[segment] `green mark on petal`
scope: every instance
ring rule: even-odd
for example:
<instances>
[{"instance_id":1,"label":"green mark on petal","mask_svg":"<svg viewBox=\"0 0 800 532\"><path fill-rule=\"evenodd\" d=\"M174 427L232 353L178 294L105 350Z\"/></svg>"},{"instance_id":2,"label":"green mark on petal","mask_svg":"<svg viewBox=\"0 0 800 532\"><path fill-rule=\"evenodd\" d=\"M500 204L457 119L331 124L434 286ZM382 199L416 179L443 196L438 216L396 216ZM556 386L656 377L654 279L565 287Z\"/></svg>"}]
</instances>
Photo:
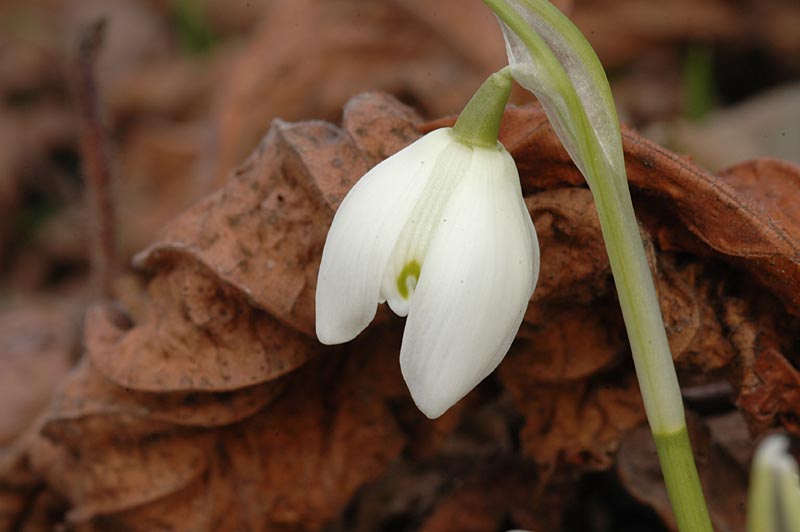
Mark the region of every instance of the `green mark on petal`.
<instances>
[{"instance_id":1,"label":"green mark on petal","mask_svg":"<svg viewBox=\"0 0 800 532\"><path fill-rule=\"evenodd\" d=\"M405 265L397 278L397 288L400 295L405 299L409 299L409 278L413 278L413 286L415 286L421 271L421 266L416 260L412 260Z\"/></svg>"}]
</instances>

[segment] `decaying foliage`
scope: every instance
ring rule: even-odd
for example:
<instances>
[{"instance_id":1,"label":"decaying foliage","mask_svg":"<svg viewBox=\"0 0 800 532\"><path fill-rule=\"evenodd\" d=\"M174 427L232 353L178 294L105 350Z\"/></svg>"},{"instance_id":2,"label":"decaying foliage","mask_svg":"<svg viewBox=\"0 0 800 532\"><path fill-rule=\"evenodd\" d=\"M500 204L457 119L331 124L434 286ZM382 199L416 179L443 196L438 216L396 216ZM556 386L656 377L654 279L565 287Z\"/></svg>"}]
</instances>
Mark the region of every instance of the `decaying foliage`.
<instances>
[{"instance_id":1,"label":"decaying foliage","mask_svg":"<svg viewBox=\"0 0 800 532\"><path fill-rule=\"evenodd\" d=\"M422 530L444 530L462 504L469 507L477 531L499 526L510 514L519 526L553 527L561 517L552 509L543 513L540 490L565 470L605 470L617 463L625 489L666 515L663 495L649 488L654 464L646 437L635 430L645 420L591 196L537 106L509 109L501 137L519 164L526 200L541 238L542 275L516 344L496 375L444 418L431 423L414 410L398 372L401 321L382 312L367 333L350 344L334 348L319 347L313 335L313 298L316 273L326 230L343 195L364 171L441 122L422 124L415 113L389 96L374 93L356 97L347 105L341 128L326 122L274 123L252 156L231 175L225 186L173 220L135 261L148 280L146 296L130 309L97 305L85 316L83 361L64 378L37 431L25 433L23 448L3 464L3 519L41 519L35 505L12 502L45 497L65 500L68 521L78 529L185 530L320 530L344 512L366 483L391 491L392 480L426 471L431 475L426 504L412 510L425 517ZM624 139L629 175L650 255L675 360L688 382L725 380L753 435L777 425L799 435L800 379L795 333L800 302L799 198L800 171L791 165L765 160L739 166L716 176L626 130ZM743 496L746 460L721 469L710 450L700 462L707 485L720 474L739 476L737 490L708 492L718 525L740 528L736 515L722 510ZM489 482L518 495L474 504ZM707 434L709 420L699 419L694 432ZM734 421L721 438L744 429ZM450 467L458 470L459 483L448 482ZM519 426L519 448L512 440Z\"/></svg>"},{"instance_id":2,"label":"decaying foliage","mask_svg":"<svg viewBox=\"0 0 800 532\"><path fill-rule=\"evenodd\" d=\"M516 342L498 371L441 419L431 422L414 409L397 364L403 321L381 309L374 324L353 343L328 349L314 339L314 284L327 228L343 195L366 170L433 128L454 120L423 121L457 112L485 76L502 64L504 56L495 21L479 2L402 0L376 2L309 0L197 1L214 25L216 49L202 58L182 50L166 27L174 2L11 0L0 6L0 20L34 20L30 35L0 30L0 261L5 283L26 294L59 290L0 313L0 530L49 531L62 521L75 530L190 530L339 531L408 530L588 529L580 518L612 519L607 499L596 506L581 487L599 471L615 485L602 487L623 504L649 507L668 528L674 527L648 432L591 195L536 105L508 109L501 137L519 165L525 197L543 247L541 277ZM714 174L624 128L624 147L635 203L687 402L700 471L717 530L743 530L743 497L754 438L776 426L800 436L800 347L796 339L800 309L800 169L786 162L760 159ZM785 70L798 72L798 7L792 2L703 0L667 2L589 0L574 3L571 15L609 67L634 73L614 83L624 116L641 124L679 109L681 46L699 36L734 51L744 35ZM70 32L102 11L110 22L98 75L113 143L121 257L134 256L135 271L115 283L116 303L88 308L85 294L85 217L80 199L76 120L66 81ZM364 89L390 91L413 109L380 92L353 96ZM654 61L662 75L648 77Z\"/></svg>"}]
</instances>

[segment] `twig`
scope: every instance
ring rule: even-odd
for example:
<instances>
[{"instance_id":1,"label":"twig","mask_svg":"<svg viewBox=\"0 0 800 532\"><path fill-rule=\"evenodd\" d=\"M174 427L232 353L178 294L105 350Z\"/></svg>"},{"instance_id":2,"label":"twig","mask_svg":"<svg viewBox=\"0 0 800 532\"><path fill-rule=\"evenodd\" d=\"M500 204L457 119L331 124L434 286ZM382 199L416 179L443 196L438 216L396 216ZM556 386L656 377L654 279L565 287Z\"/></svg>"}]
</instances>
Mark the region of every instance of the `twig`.
<instances>
[{"instance_id":1,"label":"twig","mask_svg":"<svg viewBox=\"0 0 800 532\"><path fill-rule=\"evenodd\" d=\"M114 218L114 207L111 196L111 173L108 152L108 136L101 114L98 90L95 74L96 60L103 43L107 21L102 18L87 25L79 34L78 53L77 84L75 94L80 116L81 128L81 149L83 166L86 182L88 218L91 229L91 261L93 280L98 295L103 298L109 297L111 292L111 282L114 271L116 248Z\"/></svg>"}]
</instances>

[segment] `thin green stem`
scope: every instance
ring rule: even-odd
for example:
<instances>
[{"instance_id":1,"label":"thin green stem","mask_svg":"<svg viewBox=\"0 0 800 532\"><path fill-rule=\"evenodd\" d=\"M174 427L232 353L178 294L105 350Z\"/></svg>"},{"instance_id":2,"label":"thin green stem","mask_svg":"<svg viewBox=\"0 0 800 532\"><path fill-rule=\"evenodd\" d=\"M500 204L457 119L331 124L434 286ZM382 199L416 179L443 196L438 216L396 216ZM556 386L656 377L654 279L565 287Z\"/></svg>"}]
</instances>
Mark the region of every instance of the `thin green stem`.
<instances>
[{"instance_id":1,"label":"thin green stem","mask_svg":"<svg viewBox=\"0 0 800 532\"><path fill-rule=\"evenodd\" d=\"M496 145L504 110L510 94L512 79L509 67L505 67L487 78L465 107L453 128L453 132L457 139L469 146L492 147Z\"/></svg>"},{"instance_id":2,"label":"thin green stem","mask_svg":"<svg viewBox=\"0 0 800 532\"><path fill-rule=\"evenodd\" d=\"M628 187L616 188L609 180L594 180L592 190L627 331L635 368L652 433L659 451L659 458L679 532L712 532L713 530L697 472L690 442L688 438L679 385L666 334L657 295L636 220ZM587 170L598 176L596 165L599 158L594 156L595 146L590 143Z\"/></svg>"},{"instance_id":3,"label":"thin green stem","mask_svg":"<svg viewBox=\"0 0 800 532\"><path fill-rule=\"evenodd\" d=\"M659 458L679 532L709 532L713 530L700 483L687 431L678 382L668 343L656 292L627 187L623 193L611 186L596 186L593 192L633 356L634 363L651 429L659 451Z\"/></svg>"},{"instance_id":4,"label":"thin green stem","mask_svg":"<svg viewBox=\"0 0 800 532\"><path fill-rule=\"evenodd\" d=\"M669 497L676 518L678 530L711 530L711 525L708 513L704 505L698 505L697 500L703 501L703 495L697 471L692 455L691 447L687 431L685 427L679 431L672 433L654 434L655 441L665 480Z\"/></svg>"},{"instance_id":5,"label":"thin green stem","mask_svg":"<svg viewBox=\"0 0 800 532\"><path fill-rule=\"evenodd\" d=\"M634 363L650 425L659 453L659 458L679 532L709 532L713 530L700 483L687 431L676 373L673 364L654 285L635 217L629 193L620 198L613 186L598 187L593 192L633 356Z\"/></svg>"},{"instance_id":6,"label":"thin green stem","mask_svg":"<svg viewBox=\"0 0 800 532\"><path fill-rule=\"evenodd\" d=\"M529 58L514 57L512 73L521 84L536 94L546 109L560 138L585 177L593 194L627 330L636 371L650 427L659 448L659 457L680 532L708 532L712 530L688 438L679 386L666 335L656 292L633 209L622 156L619 127L605 74L590 45L569 20L552 5L542 0L519 0L512 5L506 0L484 0L507 28L517 36L528 52ZM533 29L533 24L549 27L549 44ZM559 58L569 56L572 79ZM554 42L561 48L557 56L550 47ZM593 123L586 111L592 109ZM576 87L576 81L582 88L580 95Z\"/></svg>"}]
</instances>

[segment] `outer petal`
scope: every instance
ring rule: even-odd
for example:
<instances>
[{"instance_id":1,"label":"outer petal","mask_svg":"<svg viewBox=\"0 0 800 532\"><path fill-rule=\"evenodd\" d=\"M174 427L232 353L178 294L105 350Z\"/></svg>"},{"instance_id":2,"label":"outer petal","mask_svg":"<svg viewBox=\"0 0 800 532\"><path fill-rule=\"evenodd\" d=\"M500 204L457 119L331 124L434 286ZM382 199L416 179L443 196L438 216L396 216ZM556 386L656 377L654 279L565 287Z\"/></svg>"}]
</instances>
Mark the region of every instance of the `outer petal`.
<instances>
[{"instance_id":1,"label":"outer petal","mask_svg":"<svg viewBox=\"0 0 800 532\"><path fill-rule=\"evenodd\" d=\"M506 150L476 149L470 168L453 194L429 249L407 320L400 359L403 375L418 408L430 418L438 417L495 369L507 352L517 332L538 277L539 255L537 238L529 215L522 199L516 166Z\"/></svg>"},{"instance_id":2,"label":"outer petal","mask_svg":"<svg viewBox=\"0 0 800 532\"><path fill-rule=\"evenodd\" d=\"M319 340L326 344L342 343L351 340L365 328L375 316L383 271L399 236L423 189L429 178L438 155L451 140L447 130L436 130L376 166L361 178L345 197L335 216L323 251L316 292L316 329Z\"/></svg>"}]
</instances>

